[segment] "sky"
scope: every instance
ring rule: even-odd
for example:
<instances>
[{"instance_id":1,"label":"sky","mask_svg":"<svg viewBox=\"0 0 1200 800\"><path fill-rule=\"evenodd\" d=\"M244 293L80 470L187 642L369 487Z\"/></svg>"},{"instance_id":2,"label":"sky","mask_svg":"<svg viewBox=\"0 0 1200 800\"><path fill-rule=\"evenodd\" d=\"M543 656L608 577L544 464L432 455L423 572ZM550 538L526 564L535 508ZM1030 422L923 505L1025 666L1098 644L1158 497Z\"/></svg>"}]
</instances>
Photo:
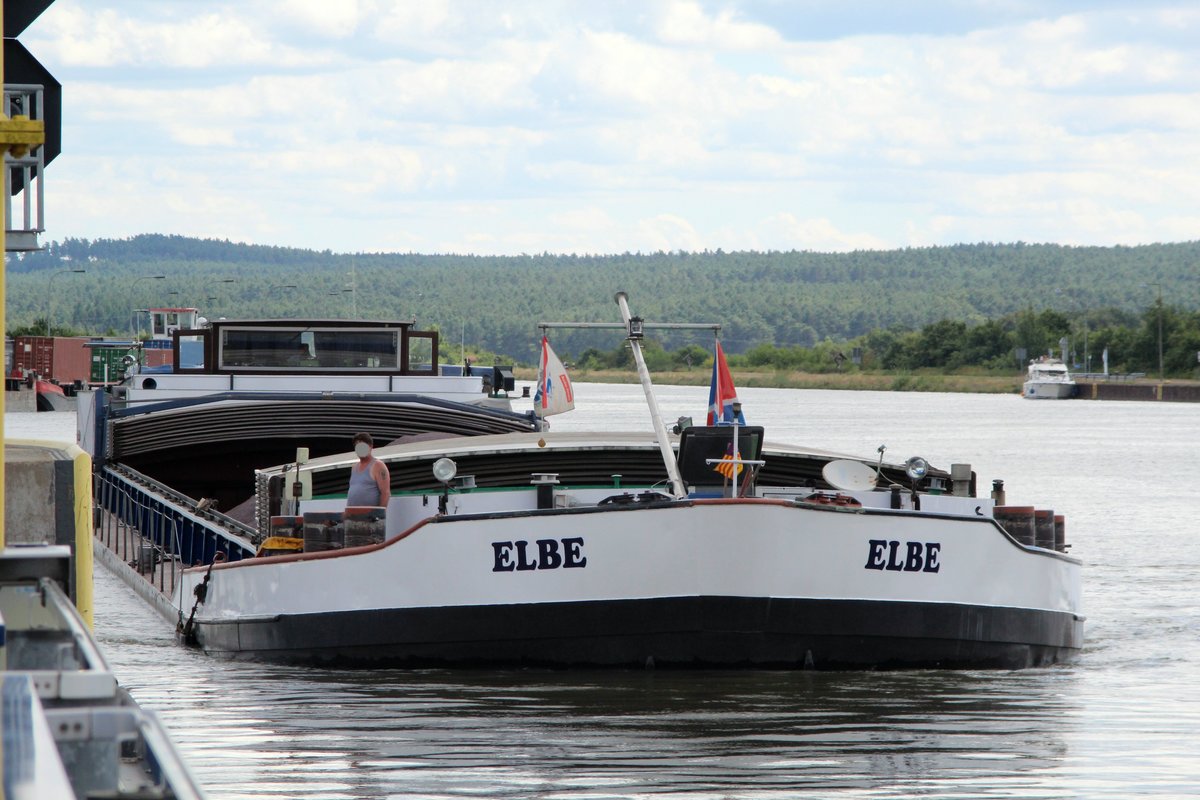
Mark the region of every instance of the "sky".
<instances>
[{"instance_id":1,"label":"sky","mask_svg":"<svg viewBox=\"0 0 1200 800\"><path fill-rule=\"evenodd\" d=\"M1148 0L922 2L918 0L571 1L339 0L56 0L19 39L63 85L63 153L46 169L46 241L162 233L341 252L519 254L739 250L844 251L1012 241L1091 245L1194 241L1200 234L1200 3Z\"/></svg>"}]
</instances>

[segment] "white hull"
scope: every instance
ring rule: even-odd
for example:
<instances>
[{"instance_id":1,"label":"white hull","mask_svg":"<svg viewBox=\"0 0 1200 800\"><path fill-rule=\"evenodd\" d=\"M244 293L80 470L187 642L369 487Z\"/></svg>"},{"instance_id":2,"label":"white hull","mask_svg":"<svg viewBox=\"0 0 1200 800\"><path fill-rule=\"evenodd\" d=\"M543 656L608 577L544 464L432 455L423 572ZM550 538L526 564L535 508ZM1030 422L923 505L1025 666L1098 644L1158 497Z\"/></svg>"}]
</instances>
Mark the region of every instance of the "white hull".
<instances>
[{"instance_id":1,"label":"white hull","mask_svg":"<svg viewBox=\"0 0 1200 800\"><path fill-rule=\"evenodd\" d=\"M195 611L195 637L207 651L268 659L404 663L711 664L841 667L872 666L1021 666L1058 661L1082 645L1079 560L1017 543L989 518L867 509L842 510L777 500L743 499L654 503L626 508L593 507L435 518L379 546L227 563L212 569L206 599ZM175 599L185 620L193 608L193 588L208 572L201 567L186 572Z\"/></svg>"},{"instance_id":2,"label":"white hull","mask_svg":"<svg viewBox=\"0 0 1200 800\"><path fill-rule=\"evenodd\" d=\"M1027 373L1027 378L1023 386L1023 397L1030 399L1065 399L1075 396L1076 384L1071 378L1069 370L1062 359L1044 356L1030 362Z\"/></svg>"},{"instance_id":3,"label":"white hull","mask_svg":"<svg viewBox=\"0 0 1200 800\"><path fill-rule=\"evenodd\" d=\"M1072 381L1026 381L1023 386L1023 396L1030 399L1067 399L1072 397L1075 392L1076 384Z\"/></svg>"}]
</instances>

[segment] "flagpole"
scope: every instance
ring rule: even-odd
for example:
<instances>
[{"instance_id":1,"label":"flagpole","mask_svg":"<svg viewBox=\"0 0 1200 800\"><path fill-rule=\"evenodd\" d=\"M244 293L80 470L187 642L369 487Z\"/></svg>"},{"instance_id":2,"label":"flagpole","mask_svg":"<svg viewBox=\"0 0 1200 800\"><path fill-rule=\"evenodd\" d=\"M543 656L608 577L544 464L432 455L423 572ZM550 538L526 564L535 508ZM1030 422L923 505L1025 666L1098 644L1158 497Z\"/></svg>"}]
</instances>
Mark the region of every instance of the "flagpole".
<instances>
[{"instance_id":1,"label":"flagpole","mask_svg":"<svg viewBox=\"0 0 1200 800\"><path fill-rule=\"evenodd\" d=\"M546 338L544 334L541 344L541 351L539 356L538 379L538 390L535 395L534 404L534 412L539 422L539 431L546 431L549 427L546 418L541 412L538 397L542 397L544 403L546 364Z\"/></svg>"},{"instance_id":2,"label":"flagpole","mask_svg":"<svg viewBox=\"0 0 1200 800\"><path fill-rule=\"evenodd\" d=\"M739 470L741 456L739 448L739 431L740 425L738 421L738 417L740 413L740 402L736 402L732 404L733 446L733 450L732 454L735 461L734 470L734 478L731 482L731 496L736 497L740 495L738 484Z\"/></svg>"},{"instance_id":3,"label":"flagpole","mask_svg":"<svg viewBox=\"0 0 1200 800\"><path fill-rule=\"evenodd\" d=\"M620 309L624 323L629 334L628 338L638 370L641 382L650 411L654 428L662 456L672 487L672 494L679 499L685 497L686 493L678 467L677 461L660 414L652 386L649 373L640 346L641 333L639 320L639 329L635 332L631 323L632 318L627 303L627 295L623 292L618 292L614 297Z\"/></svg>"}]
</instances>

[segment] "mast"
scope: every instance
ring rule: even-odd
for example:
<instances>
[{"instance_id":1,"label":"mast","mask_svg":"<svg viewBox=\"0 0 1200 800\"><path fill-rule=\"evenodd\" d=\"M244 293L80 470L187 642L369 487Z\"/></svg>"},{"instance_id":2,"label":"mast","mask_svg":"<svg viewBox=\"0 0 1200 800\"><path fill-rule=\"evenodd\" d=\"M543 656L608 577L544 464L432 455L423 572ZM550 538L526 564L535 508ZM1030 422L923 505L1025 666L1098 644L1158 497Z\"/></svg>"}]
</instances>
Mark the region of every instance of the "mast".
<instances>
[{"instance_id":1,"label":"mast","mask_svg":"<svg viewBox=\"0 0 1200 800\"><path fill-rule=\"evenodd\" d=\"M628 308L626 292L617 292L615 297L628 333L627 339L630 344L637 367L661 453L672 488L672 494L677 498L685 497L686 493L679 471L677 461L657 404L648 370L641 349L641 340L644 334L643 320L639 317L632 317Z\"/></svg>"},{"instance_id":2,"label":"mast","mask_svg":"<svg viewBox=\"0 0 1200 800\"><path fill-rule=\"evenodd\" d=\"M647 367L641 349L641 341L647 328L682 330L710 330L715 333L720 331L722 325L713 323L661 323L647 322L639 317L633 317L629 311L626 292L616 292L615 299L622 313L623 323L553 322L539 322L537 326L544 332L550 328L592 329L624 329L633 352L640 379L651 415L656 436L674 497L680 499L686 496L686 491L678 468L678 464L657 404Z\"/></svg>"}]
</instances>

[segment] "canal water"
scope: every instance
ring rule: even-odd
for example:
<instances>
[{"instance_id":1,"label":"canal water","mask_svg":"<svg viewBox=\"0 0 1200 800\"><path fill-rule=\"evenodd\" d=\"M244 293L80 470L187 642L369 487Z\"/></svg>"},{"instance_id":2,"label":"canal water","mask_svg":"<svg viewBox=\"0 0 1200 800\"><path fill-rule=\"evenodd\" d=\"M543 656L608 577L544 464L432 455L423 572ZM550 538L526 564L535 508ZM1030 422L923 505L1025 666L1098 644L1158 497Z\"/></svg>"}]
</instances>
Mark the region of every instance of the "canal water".
<instances>
[{"instance_id":1,"label":"canal water","mask_svg":"<svg viewBox=\"0 0 1200 800\"><path fill-rule=\"evenodd\" d=\"M740 389L747 421L766 426L768 439L871 457L882 444L891 462L919 454L939 467L966 461L977 471L981 492L1002 478L1011 503L1036 505L1065 515L1072 552L1085 560L1086 647L1070 665L1011 672L858 672L348 671L229 663L176 647L169 627L112 575L98 568L96 634L120 680L143 706L158 711L211 798L661 798L695 800L726 798L1189 798L1200 796L1200 607L1196 588L1200 572L1200 491L1193 453L1200 442L1200 405L1148 402L1028 401L1015 396ZM576 411L552 419L555 429L648 430L640 386L576 385ZM9 414L8 435L74 437L70 415ZM704 416L707 387L660 387L657 397L665 417Z\"/></svg>"}]
</instances>

